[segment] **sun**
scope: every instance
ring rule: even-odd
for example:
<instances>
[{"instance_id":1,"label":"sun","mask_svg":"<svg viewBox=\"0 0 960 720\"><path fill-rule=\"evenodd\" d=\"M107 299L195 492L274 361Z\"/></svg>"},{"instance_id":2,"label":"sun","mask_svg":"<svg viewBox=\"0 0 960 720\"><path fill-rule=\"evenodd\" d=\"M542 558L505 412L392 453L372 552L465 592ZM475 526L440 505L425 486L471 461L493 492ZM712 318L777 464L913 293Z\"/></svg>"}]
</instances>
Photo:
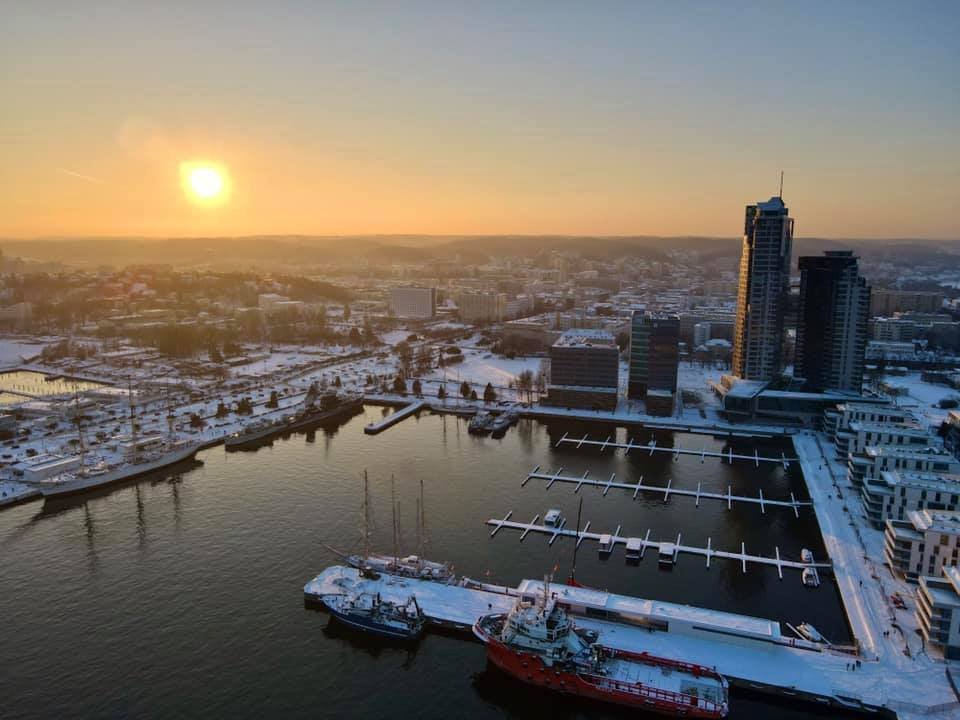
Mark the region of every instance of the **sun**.
<instances>
[{"instance_id":1,"label":"sun","mask_svg":"<svg viewBox=\"0 0 960 720\"><path fill-rule=\"evenodd\" d=\"M181 164L181 178L185 193L193 200L200 204L213 205L222 203L226 199L229 189L229 179L225 169L215 164L204 162L186 162Z\"/></svg>"}]
</instances>

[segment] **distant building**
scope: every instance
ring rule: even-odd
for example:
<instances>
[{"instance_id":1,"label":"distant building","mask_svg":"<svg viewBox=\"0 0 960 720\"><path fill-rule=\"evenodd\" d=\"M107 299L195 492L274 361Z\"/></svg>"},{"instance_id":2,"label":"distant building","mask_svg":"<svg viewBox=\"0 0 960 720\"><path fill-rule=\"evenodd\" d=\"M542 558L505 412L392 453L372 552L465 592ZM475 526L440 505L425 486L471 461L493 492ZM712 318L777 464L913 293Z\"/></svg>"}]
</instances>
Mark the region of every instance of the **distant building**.
<instances>
[{"instance_id":1,"label":"distant building","mask_svg":"<svg viewBox=\"0 0 960 720\"><path fill-rule=\"evenodd\" d=\"M884 553L888 566L911 582L917 582L921 575L940 576L943 566L957 566L960 553L960 514L953 512L924 510L908 512L906 521L886 519L884 538Z\"/></svg>"},{"instance_id":2,"label":"distant building","mask_svg":"<svg viewBox=\"0 0 960 720\"><path fill-rule=\"evenodd\" d=\"M896 470L936 474L960 474L960 463L944 448L932 445L924 447L907 445L899 446L882 445L880 446L867 446L862 453L848 455L848 478L854 487L859 488L866 482L875 482L883 471Z\"/></svg>"},{"instance_id":3,"label":"distant building","mask_svg":"<svg viewBox=\"0 0 960 720\"><path fill-rule=\"evenodd\" d=\"M799 262L801 280L794 376L806 380L808 390L817 391L830 390L861 391L864 370L870 290L864 278L860 276L857 259L851 251L828 251L822 256L800 257Z\"/></svg>"},{"instance_id":4,"label":"distant building","mask_svg":"<svg viewBox=\"0 0 960 720\"><path fill-rule=\"evenodd\" d=\"M565 332L550 349L551 367L547 403L551 405L593 409L614 409L617 405L619 381L619 349L612 334L599 330L578 329Z\"/></svg>"},{"instance_id":5,"label":"distant building","mask_svg":"<svg viewBox=\"0 0 960 720\"><path fill-rule=\"evenodd\" d=\"M644 311L635 311L632 317L630 343L628 397L647 400L647 410L653 414L671 414L677 388L679 329L679 316L663 314L649 314Z\"/></svg>"},{"instance_id":6,"label":"distant building","mask_svg":"<svg viewBox=\"0 0 960 720\"><path fill-rule=\"evenodd\" d=\"M870 317L885 316L890 316L896 313L912 312L931 313L938 311L942 306L944 297L943 293L926 291L905 291L889 289L874 289L871 296L870 305Z\"/></svg>"},{"instance_id":7,"label":"distant building","mask_svg":"<svg viewBox=\"0 0 960 720\"><path fill-rule=\"evenodd\" d=\"M27 325L31 321L33 307L30 302L21 302L15 304L0 308L0 325L8 327L21 328Z\"/></svg>"},{"instance_id":8,"label":"distant building","mask_svg":"<svg viewBox=\"0 0 960 720\"><path fill-rule=\"evenodd\" d=\"M746 207L744 231L737 300L737 313L734 333L733 373L746 380L772 380L781 370L783 331L788 291L793 229L793 219L789 218L787 209L780 196Z\"/></svg>"},{"instance_id":9,"label":"distant building","mask_svg":"<svg viewBox=\"0 0 960 720\"><path fill-rule=\"evenodd\" d=\"M507 297L505 293L485 291L462 291L457 296L457 302L461 319L467 322L502 322L506 316Z\"/></svg>"},{"instance_id":10,"label":"distant building","mask_svg":"<svg viewBox=\"0 0 960 720\"><path fill-rule=\"evenodd\" d=\"M953 660L960 659L960 570L955 566L947 566L942 569L942 577L934 577L920 576L919 581L916 615L924 641L941 649L946 659Z\"/></svg>"},{"instance_id":11,"label":"distant building","mask_svg":"<svg viewBox=\"0 0 960 720\"><path fill-rule=\"evenodd\" d=\"M399 318L420 319L428 319L434 317L436 313L437 297L436 288L430 287L397 287L390 290L390 310L393 315Z\"/></svg>"}]
</instances>

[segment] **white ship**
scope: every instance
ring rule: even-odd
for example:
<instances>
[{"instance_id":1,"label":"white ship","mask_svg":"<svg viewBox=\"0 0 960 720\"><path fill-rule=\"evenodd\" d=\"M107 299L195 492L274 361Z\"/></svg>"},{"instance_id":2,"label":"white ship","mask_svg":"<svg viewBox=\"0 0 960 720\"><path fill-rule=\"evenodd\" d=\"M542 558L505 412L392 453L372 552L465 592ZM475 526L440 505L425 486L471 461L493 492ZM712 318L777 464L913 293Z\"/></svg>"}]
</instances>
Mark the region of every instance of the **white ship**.
<instances>
[{"instance_id":1,"label":"white ship","mask_svg":"<svg viewBox=\"0 0 960 720\"><path fill-rule=\"evenodd\" d=\"M83 467L75 472L63 473L44 479L32 481L21 481L39 490L45 498L61 496L91 490L158 470L193 457L201 447L201 443L186 441L165 442L152 451L139 454L136 459L124 461L113 467L102 463Z\"/></svg>"}]
</instances>

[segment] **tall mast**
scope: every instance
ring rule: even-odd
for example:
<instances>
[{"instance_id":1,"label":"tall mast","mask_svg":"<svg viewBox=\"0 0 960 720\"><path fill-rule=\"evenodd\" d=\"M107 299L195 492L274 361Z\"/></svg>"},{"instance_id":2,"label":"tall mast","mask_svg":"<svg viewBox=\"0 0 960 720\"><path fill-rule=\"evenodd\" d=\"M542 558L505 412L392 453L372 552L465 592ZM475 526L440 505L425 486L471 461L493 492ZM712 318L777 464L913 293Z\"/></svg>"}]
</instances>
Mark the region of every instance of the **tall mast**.
<instances>
[{"instance_id":1,"label":"tall mast","mask_svg":"<svg viewBox=\"0 0 960 720\"><path fill-rule=\"evenodd\" d=\"M135 413L132 386L130 376L128 373L128 401L130 417L131 431L131 462L135 462L138 455L138 437L137 425L135 419Z\"/></svg>"},{"instance_id":2,"label":"tall mast","mask_svg":"<svg viewBox=\"0 0 960 720\"><path fill-rule=\"evenodd\" d=\"M574 545L570 578L571 584L576 584L575 577L577 552L580 542L580 536L581 518L583 497L581 495L579 499L576 530L577 532Z\"/></svg>"},{"instance_id":3,"label":"tall mast","mask_svg":"<svg viewBox=\"0 0 960 720\"><path fill-rule=\"evenodd\" d=\"M364 563L368 559L370 552L369 544L370 530L369 490L368 489L368 478L366 468L364 474L363 510L364 523L363 532L363 555Z\"/></svg>"},{"instance_id":4,"label":"tall mast","mask_svg":"<svg viewBox=\"0 0 960 720\"><path fill-rule=\"evenodd\" d=\"M80 461L80 468L83 469L85 453L85 446L82 429L82 421L78 390L75 384L75 421L77 429L78 437Z\"/></svg>"},{"instance_id":5,"label":"tall mast","mask_svg":"<svg viewBox=\"0 0 960 720\"><path fill-rule=\"evenodd\" d=\"M425 515L425 509L423 483L422 477L420 480L420 495L417 502L417 548L418 556L422 562L425 555L427 539L427 533Z\"/></svg>"},{"instance_id":6,"label":"tall mast","mask_svg":"<svg viewBox=\"0 0 960 720\"><path fill-rule=\"evenodd\" d=\"M395 492L395 482L394 475L391 473L391 496L392 508L393 530L393 552L395 565L398 564L400 551L399 546L399 529L397 511L397 504Z\"/></svg>"}]
</instances>

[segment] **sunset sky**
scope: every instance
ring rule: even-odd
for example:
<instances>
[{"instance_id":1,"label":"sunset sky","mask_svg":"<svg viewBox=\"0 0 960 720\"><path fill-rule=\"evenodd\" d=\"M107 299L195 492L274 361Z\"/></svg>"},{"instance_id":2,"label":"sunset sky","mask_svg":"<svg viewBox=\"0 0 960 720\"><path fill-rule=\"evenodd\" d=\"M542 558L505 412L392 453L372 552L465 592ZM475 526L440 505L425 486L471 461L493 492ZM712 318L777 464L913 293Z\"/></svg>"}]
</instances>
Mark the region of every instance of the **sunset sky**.
<instances>
[{"instance_id":1,"label":"sunset sky","mask_svg":"<svg viewBox=\"0 0 960 720\"><path fill-rule=\"evenodd\" d=\"M156 2L0 2L0 236L423 233L689 234L734 236L741 232L743 205L776 194L779 170L786 171L784 196L797 220L798 236L960 238L960 3L764 2L735 8L729 3L557 2L486 3ZM211 164L222 169L230 191L216 203L198 202L183 191L183 163Z\"/></svg>"}]
</instances>

